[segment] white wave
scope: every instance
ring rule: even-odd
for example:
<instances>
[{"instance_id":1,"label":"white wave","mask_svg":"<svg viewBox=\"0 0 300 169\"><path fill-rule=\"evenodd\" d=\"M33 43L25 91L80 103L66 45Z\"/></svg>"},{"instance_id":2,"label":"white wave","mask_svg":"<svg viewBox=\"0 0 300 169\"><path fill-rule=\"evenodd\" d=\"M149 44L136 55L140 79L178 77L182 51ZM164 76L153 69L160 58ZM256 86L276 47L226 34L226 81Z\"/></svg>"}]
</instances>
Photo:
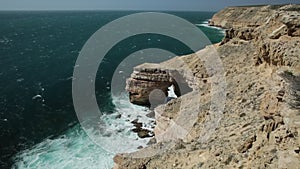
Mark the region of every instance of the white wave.
<instances>
[{"instance_id":1,"label":"white wave","mask_svg":"<svg viewBox=\"0 0 300 169\"><path fill-rule=\"evenodd\" d=\"M177 96L174 91L174 86L173 85L169 87L168 88L168 97L178 98L177 97Z\"/></svg>"},{"instance_id":2,"label":"white wave","mask_svg":"<svg viewBox=\"0 0 300 169\"><path fill-rule=\"evenodd\" d=\"M201 23L205 24L208 24L209 22L209 20L206 20Z\"/></svg>"},{"instance_id":3,"label":"white wave","mask_svg":"<svg viewBox=\"0 0 300 169\"><path fill-rule=\"evenodd\" d=\"M135 105L131 103L130 104L129 98L127 93L122 93L118 96L113 96L113 102L116 106L116 113L118 113L122 115L121 119L125 120L126 121L130 121L130 122L136 119L139 119L139 122L143 123L145 125L144 127L150 130L151 130L152 122L154 120L146 116L150 111L148 108L141 106ZM123 117L125 118L122 118Z\"/></svg>"},{"instance_id":4,"label":"white wave","mask_svg":"<svg viewBox=\"0 0 300 169\"><path fill-rule=\"evenodd\" d=\"M24 78L19 78L15 81L20 82L24 81Z\"/></svg>"},{"instance_id":5,"label":"white wave","mask_svg":"<svg viewBox=\"0 0 300 169\"><path fill-rule=\"evenodd\" d=\"M0 45L2 43L6 45L13 41L12 39L8 39L8 38L4 36L1 40L0 38Z\"/></svg>"},{"instance_id":6,"label":"white wave","mask_svg":"<svg viewBox=\"0 0 300 169\"><path fill-rule=\"evenodd\" d=\"M71 128L64 134L57 138L51 139L47 139L31 148L19 153L15 158L15 164L13 168L24 169L34 168L37 169L44 169L69 168L76 169L87 168L91 169L95 168L100 169L112 168L113 164L113 160L112 159L116 152L131 152L136 151L138 146L146 146L150 138L144 139L138 138L137 134L132 132L133 124L130 122L137 119L144 124L144 128L151 130L154 122L154 120L145 116L149 111L147 108L131 104L128 100L128 94L122 94L119 96L113 97L113 101L116 106L116 111L111 114L102 116L102 120L106 123L102 127L103 131L99 133L99 131L91 130L84 131L79 124Z\"/></svg>"},{"instance_id":7,"label":"white wave","mask_svg":"<svg viewBox=\"0 0 300 169\"><path fill-rule=\"evenodd\" d=\"M225 34L225 30L219 27L211 26L209 24L209 20L206 20L201 23L197 24L194 25L201 27L205 27L215 29L220 31L220 33Z\"/></svg>"},{"instance_id":8,"label":"white wave","mask_svg":"<svg viewBox=\"0 0 300 169\"><path fill-rule=\"evenodd\" d=\"M116 109L114 113L110 114L103 115L102 119L104 123L101 127L102 135L95 137L97 138L92 138L95 142L108 151L115 153L118 152L135 152L139 146L145 147L148 142L149 142L150 138L140 139L137 134L131 131L134 127L131 122L138 119L138 122L142 123L144 129L148 129L149 131L153 130L154 123L154 119L150 118L146 116L150 111L149 109L141 106L134 105L129 102L128 95L123 93L118 96L113 96L113 102L115 106L116 104Z\"/></svg>"},{"instance_id":9,"label":"white wave","mask_svg":"<svg viewBox=\"0 0 300 169\"><path fill-rule=\"evenodd\" d=\"M65 168L80 169L84 168L97 169L102 169L111 168L113 164L112 158L114 154L111 154L102 149L91 141L84 131L78 125L73 128L69 130L66 134L58 138L54 139L47 139L30 149L24 151L16 156L16 162L13 168L22 169L29 169L33 168L38 169L50 169Z\"/></svg>"},{"instance_id":10,"label":"white wave","mask_svg":"<svg viewBox=\"0 0 300 169\"><path fill-rule=\"evenodd\" d=\"M38 99L42 99L43 97L42 96L38 94L38 95L33 96L32 99L34 100Z\"/></svg>"}]
</instances>

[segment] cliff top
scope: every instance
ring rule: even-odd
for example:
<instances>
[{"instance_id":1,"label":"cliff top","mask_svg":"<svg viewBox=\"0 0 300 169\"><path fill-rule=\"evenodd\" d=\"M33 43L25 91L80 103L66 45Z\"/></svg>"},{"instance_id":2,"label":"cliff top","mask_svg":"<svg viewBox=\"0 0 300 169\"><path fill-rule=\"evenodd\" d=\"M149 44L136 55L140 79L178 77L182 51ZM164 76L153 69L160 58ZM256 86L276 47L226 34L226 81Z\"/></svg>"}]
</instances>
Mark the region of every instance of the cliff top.
<instances>
[{"instance_id":1,"label":"cliff top","mask_svg":"<svg viewBox=\"0 0 300 169\"><path fill-rule=\"evenodd\" d=\"M155 115L156 125L154 131L156 139L158 143L154 144L135 153L117 155L114 159L117 169L128 168L138 169L143 168L162 168L166 169L185 168L298 168L300 164L300 79L299 75L300 65L300 16L299 5L285 5L281 6L231 7L224 9L213 16L210 24L216 26L227 28L226 34L222 42L208 47L198 52L201 58L194 54L175 58L160 64L165 69L184 70L178 72L193 90L155 109ZM158 65L144 64L136 69L129 80L130 84L129 89L135 92L133 96L142 98L146 100L150 89L158 88L163 90L170 85L166 79L173 75L167 71L159 74L145 71L148 67L160 69ZM204 59L210 59L215 50L222 61L227 87L220 91L213 90L217 80L220 76L215 72L209 73L206 65L211 63ZM220 120L214 121L218 117L219 113L213 98L220 98L224 92L226 94L225 104ZM139 79L148 79L147 81Z\"/></svg>"}]
</instances>

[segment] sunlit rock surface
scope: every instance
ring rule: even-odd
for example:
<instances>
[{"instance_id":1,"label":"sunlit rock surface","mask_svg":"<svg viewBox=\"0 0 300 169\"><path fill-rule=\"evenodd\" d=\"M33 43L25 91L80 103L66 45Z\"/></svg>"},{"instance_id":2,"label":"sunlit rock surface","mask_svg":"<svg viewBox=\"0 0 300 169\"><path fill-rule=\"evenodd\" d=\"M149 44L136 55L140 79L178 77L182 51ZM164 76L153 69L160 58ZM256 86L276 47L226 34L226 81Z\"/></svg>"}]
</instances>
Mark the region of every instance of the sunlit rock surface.
<instances>
[{"instance_id":1,"label":"sunlit rock surface","mask_svg":"<svg viewBox=\"0 0 300 169\"><path fill-rule=\"evenodd\" d=\"M210 111L212 91L211 85L215 75L208 73L201 59L194 55L181 56L155 66L178 71L184 81L192 90L171 101L156 108L156 126L154 130L157 143L131 154L119 154L114 157L115 168L121 169L126 168L162 168L166 169L183 168L300 168L300 117L299 102L300 34L300 5L286 5L282 6L231 7L226 8L215 15L210 22L211 25L223 27L227 29L225 38L222 42L199 51L201 57L210 57L211 50L216 50L223 63L227 86L226 90L226 105L217 127L212 131L203 131L205 122L209 122L217 112ZM133 86L132 93L140 93L138 89L147 90L146 86L157 87L163 91L172 81L166 73L159 73L142 79L164 79L159 81L162 85L155 86L150 83L143 83L129 86L129 92ZM193 119L175 121L181 115L188 115L183 117L193 117ZM204 142L200 135L208 132L210 137ZM141 94L142 101L147 103L147 95ZM140 80L134 76L139 72L134 72L131 81ZM142 70L146 70L148 66L144 65ZM152 64L149 68L152 72Z\"/></svg>"}]
</instances>

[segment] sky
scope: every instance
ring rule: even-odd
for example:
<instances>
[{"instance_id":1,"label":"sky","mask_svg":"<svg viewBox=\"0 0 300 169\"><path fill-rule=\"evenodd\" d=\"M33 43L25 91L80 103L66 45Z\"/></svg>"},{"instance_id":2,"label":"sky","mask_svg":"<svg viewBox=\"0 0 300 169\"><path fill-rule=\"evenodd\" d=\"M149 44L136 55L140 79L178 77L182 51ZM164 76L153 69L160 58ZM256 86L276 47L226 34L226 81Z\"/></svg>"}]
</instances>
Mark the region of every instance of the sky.
<instances>
[{"instance_id":1,"label":"sky","mask_svg":"<svg viewBox=\"0 0 300 169\"><path fill-rule=\"evenodd\" d=\"M227 6L233 6L267 4L285 4L294 3L292 4L300 3L300 0L206 0L208 1L200 0L0 0L0 10L151 10L158 10L189 11L217 11Z\"/></svg>"}]
</instances>

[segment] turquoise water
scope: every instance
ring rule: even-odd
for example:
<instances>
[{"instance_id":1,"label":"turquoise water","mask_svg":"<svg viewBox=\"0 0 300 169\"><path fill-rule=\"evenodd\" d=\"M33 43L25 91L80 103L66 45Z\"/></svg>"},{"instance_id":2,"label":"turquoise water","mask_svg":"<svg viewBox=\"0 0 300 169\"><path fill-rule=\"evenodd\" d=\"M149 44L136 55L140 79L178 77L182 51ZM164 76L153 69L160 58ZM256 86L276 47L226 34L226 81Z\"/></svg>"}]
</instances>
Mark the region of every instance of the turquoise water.
<instances>
[{"instance_id":1,"label":"turquoise water","mask_svg":"<svg viewBox=\"0 0 300 169\"><path fill-rule=\"evenodd\" d=\"M104 25L115 19L136 12L132 11L93 11L25 12L0 12L0 91L0 168L9 168L13 165L16 168L74 168L74 166L81 166L78 168L111 168L113 154L96 145L88 138L79 125L73 108L71 88L73 68L79 52L84 44L93 33ZM106 120L112 120L113 125L119 120L113 120L113 115L119 113L130 113L134 112L138 113L148 111L144 108L132 105L128 101L126 95L111 97L110 92L111 78L115 70L123 59L130 54L146 47L159 47L173 52L178 55L186 54L191 51L179 43L169 38L156 35L139 35L125 40L116 45L107 55L106 63L102 64L98 72L96 83L97 100L101 100L100 109L107 115ZM207 27L206 22L214 14L210 12L170 12L191 22L199 27L214 44L222 39L223 35L222 30ZM144 141L142 141L132 145L133 150ZM132 132L127 134L133 137ZM129 132L124 129L124 133ZM166 57L161 60L169 59Z\"/></svg>"},{"instance_id":2,"label":"turquoise water","mask_svg":"<svg viewBox=\"0 0 300 169\"><path fill-rule=\"evenodd\" d=\"M19 156L20 159L17 160L15 166L12 168L26 168L30 169L34 168L38 168L45 169L43 168L52 169L63 168L67 169L98 168L111 168L113 154L107 152L90 140L84 131L77 125L71 129L66 131L66 133L54 139L47 139L28 150L23 151Z\"/></svg>"}]
</instances>

